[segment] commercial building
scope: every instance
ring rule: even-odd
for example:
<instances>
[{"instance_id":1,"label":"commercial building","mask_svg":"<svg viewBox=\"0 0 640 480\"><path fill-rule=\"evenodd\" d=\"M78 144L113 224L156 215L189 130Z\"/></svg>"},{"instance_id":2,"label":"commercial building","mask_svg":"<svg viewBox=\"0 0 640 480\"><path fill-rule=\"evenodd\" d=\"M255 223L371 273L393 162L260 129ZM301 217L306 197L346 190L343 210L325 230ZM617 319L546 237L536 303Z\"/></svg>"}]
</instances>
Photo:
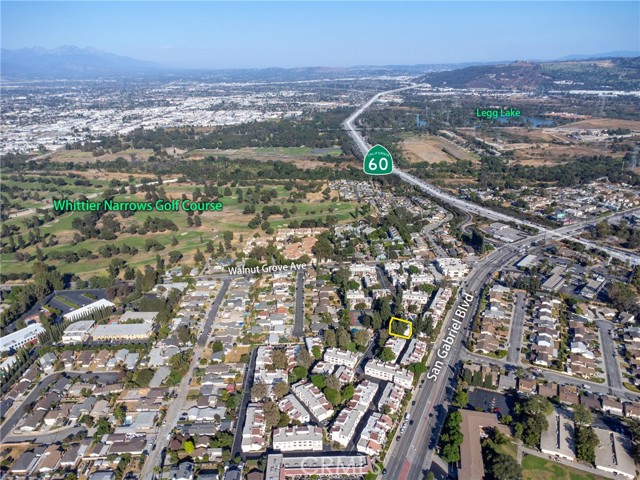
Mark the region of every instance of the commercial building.
<instances>
[{"instance_id":1,"label":"commercial building","mask_svg":"<svg viewBox=\"0 0 640 480\"><path fill-rule=\"evenodd\" d=\"M45 329L39 324L31 324L22 329L16 331L0 338L0 352L16 350L28 344L37 342L39 335L45 332Z\"/></svg>"},{"instance_id":2,"label":"commercial building","mask_svg":"<svg viewBox=\"0 0 640 480\"><path fill-rule=\"evenodd\" d=\"M267 465L264 478L266 480L281 480L288 477L308 477L317 476L322 477L333 476L337 477L344 476L363 476L372 471L372 465L368 456L358 454L356 455L350 454L343 455L333 453L326 455L319 455L299 457L297 456L285 456L281 454L268 454Z\"/></svg>"},{"instance_id":3,"label":"commercial building","mask_svg":"<svg viewBox=\"0 0 640 480\"><path fill-rule=\"evenodd\" d=\"M321 427L313 426L294 426L285 428L278 428L273 431L273 446L274 450L278 450L283 452L300 451L322 451L323 447L323 431Z\"/></svg>"},{"instance_id":4,"label":"commercial building","mask_svg":"<svg viewBox=\"0 0 640 480\"><path fill-rule=\"evenodd\" d=\"M469 271L469 267L458 258L452 258L446 257L437 259L435 263L437 270L441 273L446 277L453 279L459 279L465 277Z\"/></svg>"},{"instance_id":5,"label":"commercial building","mask_svg":"<svg viewBox=\"0 0 640 480\"><path fill-rule=\"evenodd\" d=\"M481 434L485 428L498 428L504 435L510 435L509 427L501 424L495 414L465 410L459 410L462 416L462 422L460 428L463 435L463 442L460 447L460 467L458 470L458 478L468 480L483 480L485 474L481 444Z\"/></svg>"},{"instance_id":6,"label":"commercial building","mask_svg":"<svg viewBox=\"0 0 640 480\"><path fill-rule=\"evenodd\" d=\"M142 323L138 324L115 324L99 325L95 327L91 334L94 341L111 340L147 340L151 335L153 331L153 325L146 323Z\"/></svg>"},{"instance_id":7,"label":"commercial building","mask_svg":"<svg viewBox=\"0 0 640 480\"><path fill-rule=\"evenodd\" d=\"M139 312L127 311L119 318L118 323L146 323L153 324L159 313L160 312Z\"/></svg>"},{"instance_id":8,"label":"commercial building","mask_svg":"<svg viewBox=\"0 0 640 480\"><path fill-rule=\"evenodd\" d=\"M596 468L606 472L632 479L636 476L635 464L631 455L632 447L630 439L625 436L615 432L598 428L593 428L599 440L599 445L595 448L596 457L595 464Z\"/></svg>"},{"instance_id":9,"label":"commercial building","mask_svg":"<svg viewBox=\"0 0 640 480\"><path fill-rule=\"evenodd\" d=\"M90 330L94 327L95 322L92 320L84 320L69 325L64 331L61 339L64 344L80 343L84 341L88 338Z\"/></svg>"},{"instance_id":10,"label":"commercial building","mask_svg":"<svg viewBox=\"0 0 640 480\"><path fill-rule=\"evenodd\" d=\"M105 299L100 299L85 306L72 311L62 316L65 321L79 320L88 318L93 313L105 308L108 309L113 309L115 306L115 304Z\"/></svg>"},{"instance_id":11,"label":"commercial building","mask_svg":"<svg viewBox=\"0 0 640 480\"><path fill-rule=\"evenodd\" d=\"M540 447L542 452L552 456L557 456L570 461L575 461L574 429L574 421L563 411L555 408L552 413L547 416L548 428L542 432Z\"/></svg>"}]
</instances>

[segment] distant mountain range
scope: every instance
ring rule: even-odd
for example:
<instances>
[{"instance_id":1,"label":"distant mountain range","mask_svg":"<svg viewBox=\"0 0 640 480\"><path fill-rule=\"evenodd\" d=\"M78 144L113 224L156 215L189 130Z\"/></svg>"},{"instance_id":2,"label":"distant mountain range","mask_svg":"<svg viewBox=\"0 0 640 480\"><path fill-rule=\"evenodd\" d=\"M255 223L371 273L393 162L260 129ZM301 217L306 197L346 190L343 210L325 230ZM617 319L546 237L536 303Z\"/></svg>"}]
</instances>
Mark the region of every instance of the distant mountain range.
<instances>
[{"instance_id":1,"label":"distant mountain range","mask_svg":"<svg viewBox=\"0 0 640 480\"><path fill-rule=\"evenodd\" d=\"M81 48L74 46L63 46L58 48L48 49L40 47L19 49L17 50L1 49L0 68L3 77L89 77L118 74L147 73L162 70L162 66L155 63L104 52L93 48Z\"/></svg>"},{"instance_id":2,"label":"distant mountain range","mask_svg":"<svg viewBox=\"0 0 640 480\"><path fill-rule=\"evenodd\" d=\"M580 89L578 90L621 90L628 91L640 89L640 56L632 57L574 59L561 61L541 62L513 62L508 64L472 66L460 69L427 73L417 81L437 87L492 89L539 91Z\"/></svg>"},{"instance_id":3,"label":"distant mountain range","mask_svg":"<svg viewBox=\"0 0 640 480\"><path fill-rule=\"evenodd\" d=\"M442 64L369 66L359 66L339 68L323 67L248 69L209 69L175 69L151 62L105 52L92 48L82 48L75 46L63 46L51 49L40 47L17 49L18 50L1 49L0 66L2 76L6 78L85 78L139 74L158 74L171 73L213 75L222 79L245 80L255 79L276 80L308 79L313 78L334 78L352 74L369 75L400 74L417 76L426 73L431 79L432 72L439 72L443 80L448 75L445 71L458 71L467 67L481 69L465 73L482 74L483 69L499 68L510 62L474 62ZM624 51L595 55L574 55L565 57L556 61L578 61L588 59L634 57L640 56L640 52L628 52ZM528 67L520 70L524 78L520 80L514 79L514 87L539 83L531 78L532 72ZM477 78L477 84L468 86L491 86L492 82ZM534 65L545 62L526 63L520 62L519 66Z\"/></svg>"}]
</instances>

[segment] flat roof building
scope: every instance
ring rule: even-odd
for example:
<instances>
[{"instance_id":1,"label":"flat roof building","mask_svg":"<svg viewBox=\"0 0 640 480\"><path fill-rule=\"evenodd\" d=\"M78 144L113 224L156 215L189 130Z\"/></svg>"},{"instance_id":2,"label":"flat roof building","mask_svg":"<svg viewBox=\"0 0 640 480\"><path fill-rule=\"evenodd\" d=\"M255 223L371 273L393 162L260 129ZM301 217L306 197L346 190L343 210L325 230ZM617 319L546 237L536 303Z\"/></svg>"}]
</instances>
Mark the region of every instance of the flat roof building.
<instances>
[{"instance_id":1,"label":"flat roof building","mask_svg":"<svg viewBox=\"0 0 640 480\"><path fill-rule=\"evenodd\" d=\"M273 431L273 448L282 452L299 451L322 451L323 447L323 431L321 427L313 426L294 426L285 428L278 428Z\"/></svg>"},{"instance_id":2,"label":"flat roof building","mask_svg":"<svg viewBox=\"0 0 640 480\"><path fill-rule=\"evenodd\" d=\"M321 477L332 476L338 477L343 476L363 476L372 471L372 465L368 456L360 454L349 454L341 455L334 452L325 455L319 454L314 456L308 455L303 457L293 456L285 456L281 454L272 454L268 455L266 471L265 472L265 480L281 480L288 477L298 477L302 476L309 477L316 475Z\"/></svg>"},{"instance_id":3,"label":"flat roof building","mask_svg":"<svg viewBox=\"0 0 640 480\"><path fill-rule=\"evenodd\" d=\"M331 364L336 365L341 365L349 367L354 369L362 357L362 354L336 348L328 348L324 354L324 361Z\"/></svg>"},{"instance_id":4,"label":"flat roof building","mask_svg":"<svg viewBox=\"0 0 640 480\"><path fill-rule=\"evenodd\" d=\"M568 414L559 409L555 409L552 413L547 416L548 429L542 432L540 447L542 452L552 456L557 456L570 461L575 461L574 430L574 423Z\"/></svg>"},{"instance_id":5,"label":"flat roof building","mask_svg":"<svg viewBox=\"0 0 640 480\"><path fill-rule=\"evenodd\" d=\"M593 428L599 440L599 444L595 450L596 457L595 464L596 468L609 473L626 477L630 479L634 479L636 475L635 463L631 455L632 448L630 438L612 431L598 428Z\"/></svg>"},{"instance_id":6,"label":"flat roof building","mask_svg":"<svg viewBox=\"0 0 640 480\"><path fill-rule=\"evenodd\" d=\"M61 339L64 344L80 343L86 340L89 336L89 332L96 322L92 320L85 320L70 324L64 331Z\"/></svg>"},{"instance_id":7,"label":"flat roof building","mask_svg":"<svg viewBox=\"0 0 640 480\"><path fill-rule=\"evenodd\" d=\"M101 299L87 305L72 311L62 316L65 321L75 320L79 320L88 318L92 313L104 308L111 309L115 308L115 304L105 299Z\"/></svg>"},{"instance_id":8,"label":"flat roof building","mask_svg":"<svg viewBox=\"0 0 640 480\"><path fill-rule=\"evenodd\" d=\"M97 325L91 333L91 337L95 340L145 340L149 338L153 331L153 325L146 323L142 323L138 324L115 324Z\"/></svg>"},{"instance_id":9,"label":"flat roof building","mask_svg":"<svg viewBox=\"0 0 640 480\"><path fill-rule=\"evenodd\" d=\"M45 330L43 326L39 324L31 324L22 329L4 336L0 338L0 352L16 350L28 344L37 342L39 335L45 332Z\"/></svg>"}]
</instances>

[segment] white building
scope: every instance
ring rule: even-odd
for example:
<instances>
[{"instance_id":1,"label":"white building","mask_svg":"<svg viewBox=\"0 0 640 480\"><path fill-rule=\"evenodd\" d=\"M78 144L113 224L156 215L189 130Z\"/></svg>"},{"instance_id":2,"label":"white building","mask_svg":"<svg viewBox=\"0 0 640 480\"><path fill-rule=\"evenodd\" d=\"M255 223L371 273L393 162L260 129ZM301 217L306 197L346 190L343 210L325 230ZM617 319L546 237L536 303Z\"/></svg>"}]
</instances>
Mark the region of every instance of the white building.
<instances>
[{"instance_id":1,"label":"white building","mask_svg":"<svg viewBox=\"0 0 640 480\"><path fill-rule=\"evenodd\" d=\"M242 433L242 439L241 448L243 452L256 452L265 449L266 443L264 438L266 430L266 420L263 409L261 404L250 403L247 407L245 417L245 422Z\"/></svg>"},{"instance_id":2,"label":"white building","mask_svg":"<svg viewBox=\"0 0 640 480\"><path fill-rule=\"evenodd\" d=\"M136 322L153 324L159 313L160 312L139 312L127 311L122 315L118 321L118 323L134 323Z\"/></svg>"},{"instance_id":3,"label":"white building","mask_svg":"<svg viewBox=\"0 0 640 480\"><path fill-rule=\"evenodd\" d=\"M85 306L67 313L63 317L65 321L74 320L78 320L88 318L92 313L97 311L103 308L108 308L113 309L115 306L115 304L105 299L100 299Z\"/></svg>"},{"instance_id":4,"label":"white building","mask_svg":"<svg viewBox=\"0 0 640 480\"><path fill-rule=\"evenodd\" d=\"M593 428L599 440L599 444L595 450L596 457L595 464L596 468L606 472L632 479L636 477L635 463L631 455L632 447L630 439L624 435L608 430L597 428Z\"/></svg>"},{"instance_id":5,"label":"white building","mask_svg":"<svg viewBox=\"0 0 640 480\"><path fill-rule=\"evenodd\" d=\"M542 452L552 456L558 456L570 461L575 461L575 449L574 442L575 428L574 423L563 411L554 409L552 413L547 416L548 429L542 432L540 447Z\"/></svg>"},{"instance_id":6,"label":"white building","mask_svg":"<svg viewBox=\"0 0 640 480\"><path fill-rule=\"evenodd\" d=\"M64 331L62 337L62 343L67 344L80 343L86 340L89 336L89 332L93 327L95 323L93 320L84 320L69 325Z\"/></svg>"},{"instance_id":7,"label":"white building","mask_svg":"<svg viewBox=\"0 0 640 480\"><path fill-rule=\"evenodd\" d=\"M282 413L286 413L291 421L296 421L304 424L309 423L311 419L309 411L306 408L293 394L288 394L277 403Z\"/></svg>"},{"instance_id":8,"label":"white building","mask_svg":"<svg viewBox=\"0 0 640 480\"><path fill-rule=\"evenodd\" d=\"M278 450L283 452L300 451L322 451L323 447L323 431L321 427L313 426L294 426L285 428L278 428L273 431L273 446L274 450Z\"/></svg>"},{"instance_id":9,"label":"white building","mask_svg":"<svg viewBox=\"0 0 640 480\"><path fill-rule=\"evenodd\" d=\"M362 357L362 354L336 348L328 348L324 354L324 361L330 364L335 365L343 365L354 369Z\"/></svg>"},{"instance_id":10,"label":"white building","mask_svg":"<svg viewBox=\"0 0 640 480\"><path fill-rule=\"evenodd\" d=\"M139 324L115 324L99 325L95 327L91 333L91 337L96 341L107 340L145 340L149 338L153 331L153 324L141 323Z\"/></svg>"},{"instance_id":11,"label":"white building","mask_svg":"<svg viewBox=\"0 0 640 480\"><path fill-rule=\"evenodd\" d=\"M394 364L388 363L373 359L372 359L367 362L364 369L365 375L366 375L383 380L392 381L398 385L406 389L411 389L413 385L413 373L402 368Z\"/></svg>"},{"instance_id":12,"label":"white building","mask_svg":"<svg viewBox=\"0 0 640 480\"><path fill-rule=\"evenodd\" d=\"M45 330L43 326L39 324L31 324L22 329L4 336L0 338L0 352L16 350L28 344L37 342L39 335L45 332Z\"/></svg>"},{"instance_id":13,"label":"white building","mask_svg":"<svg viewBox=\"0 0 640 480\"><path fill-rule=\"evenodd\" d=\"M362 453L372 456L378 456L381 452L387 440L387 435L393 426L393 420L387 415L375 412L370 414L357 444L357 450Z\"/></svg>"},{"instance_id":14,"label":"white building","mask_svg":"<svg viewBox=\"0 0 640 480\"><path fill-rule=\"evenodd\" d=\"M469 271L469 267L459 259L455 258L444 257L446 258L440 258L436 260L436 267L440 273L441 273L446 277L453 279L457 279L464 278Z\"/></svg>"},{"instance_id":15,"label":"white building","mask_svg":"<svg viewBox=\"0 0 640 480\"><path fill-rule=\"evenodd\" d=\"M293 392L303 405L305 405L318 421L323 421L331 417L334 413L333 406L329 403L324 395L316 386L305 381L301 381L292 386L292 390Z\"/></svg>"},{"instance_id":16,"label":"white building","mask_svg":"<svg viewBox=\"0 0 640 480\"><path fill-rule=\"evenodd\" d=\"M344 448L345 449L355 434L356 428L365 413L365 410L348 407L341 411L335 420L330 430L331 440Z\"/></svg>"}]
</instances>

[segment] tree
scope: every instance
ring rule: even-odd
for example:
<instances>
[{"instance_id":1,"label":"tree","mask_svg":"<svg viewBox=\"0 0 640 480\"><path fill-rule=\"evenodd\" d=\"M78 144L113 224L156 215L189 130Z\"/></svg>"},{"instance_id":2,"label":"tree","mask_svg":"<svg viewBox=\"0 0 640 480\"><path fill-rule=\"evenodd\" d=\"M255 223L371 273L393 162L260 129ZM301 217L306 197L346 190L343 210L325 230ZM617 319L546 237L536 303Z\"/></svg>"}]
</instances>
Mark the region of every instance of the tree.
<instances>
[{"instance_id":1,"label":"tree","mask_svg":"<svg viewBox=\"0 0 640 480\"><path fill-rule=\"evenodd\" d=\"M328 375L325 379L325 386L332 389L336 390L340 390L341 386L340 382L336 376L332 374Z\"/></svg>"},{"instance_id":2,"label":"tree","mask_svg":"<svg viewBox=\"0 0 640 480\"><path fill-rule=\"evenodd\" d=\"M336 406L342 403L342 398L339 391L336 389L330 388L326 388L323 393L324 393L327 399L332 405Z\"/></svg>"},{"instance_id":3,"label":"tree","mask_svg":"<svg viewBox=\"0 0 640 480\"><path fill-rule=\"evenodd\" d=\"M288 394L289 392L289 386L287 382L277 382L273 387L273 392L276 398L279 399Z\"/></svg>"},{"instance_id":4,"label":"tree","mask_svg":"<svg viewBox=\"0 0 640 480\"><path fill-rule=\"evenodd\" d=\"M311 381L313 385L314 385L321 390L325 388L325 376L321 374L316 374L311 376Z\"/></svg>"},{"instance_id":5,"label":"tree","mask_svg":"<svg viewBox=\"0 0 640 480\"><path fill-rule=\"evenodd\" d=\"M395 359L395 355L391 349L387 347L384 347L381 352L380 355L380 359L385 362L393 362Z\"/></svg>"},{"instance_id":6,"label":"tree","mask_svg":"<svg viewBox=\"0 0 640 480\"><path fill-rule=\"evenodd\" d=\"M294 377L293 382L295 382L299 380L299 379L306 378L308 374L308 370L304 367L303 367L299 365L295 367L294 368L292 372Z\"/></svg>"},{"instance_id":7,"label":"tree","mask_svg":"<svg viewBox=\"0 0 640 480\"><path fill-rule=\"evenodd\" d=\"M204 255L198 248L195 254L194 255L194 261L199 264L204 263L205 259Z\"/></svg>"},{"instance_id":8,"label":"tree","mask_svg":"<svg viewBox=\"0 0 640 480\"><path fill-rule=\"evenodd\" d=\"M281 349L277 349L273 351L272 362L274 368L279 369L288 369L288 360L285 351Z\"/></svg>"},{"instance_id":9,"label":"tree","mask_svg":"<svg viewBox=\"0 0 640 480\"><path fill-rule=\"evenodd\" d=\"M461 408L463 408L468 404L469 400L469 396L466 390L460 389L458 389L455 394L453 404Z\"/></svg>"},{"instance_id":10,"label":"tree","mask_svg":"<svg viewBox=\"0 0 640 480\"><path fill-rule=\"evenodd\" d=\"M355 388L354 388L353 384L348 384L343 388L342 393L342 397L345 402L347 402L351 400L355 392Z\"/></svg>"},{"instance_id":11,"label":"tree","mask_svg":"<svg viewBox=\"0 0 640 480\"><path fill-rule=\"evenodd\" d=\"M185 451L187 454L191 454L195 449L195 445L193 440L189 439L184 441L183 442L182 446Z\"/></svg>"},{"instance_id":12,"label":"tree","mask_svg":"<svg viewBox=\"0 0 640 480\"><path fill-rule=\"evenodd\" d=\"M327 329L324 334L324 340L325 346L331 348L335 348L337 345L337 340L336 336L335 331L331 329Z\"/></svg>"},{"instance_id":13,"label":"tree","mask_svg":"<svg viewBox=\"0 0 640 480\"><path fill-rule=\"evenodd\" d=\"M347 350L351 342L351 337L348 331L343 327L339 327L337 331L337 340L339 348Z\"/></svg>"},{"instance_id":14,"label":"tree","mask_svg":"<svg viewBox=\"0 0 640 480\"><path fill-rule=\"evenodd\" d=\"M268 431L279 423L280 419L280 412L277 404L271 401L263 403L263 408L265 415L265 419Z\"/></svg>"},{"instance_id":15,"label":"tree","mask_svg":"<svg viewBox=\"0 0 640 480\"><path fill-rule=\"evenodd\" d=\"M313 360L309 352L306 348L302 348L299 353L297 357L297 361L299 365L300 365L307 369L311 366Z\"/></svg>"},{"instance_id":16,"label":"tree","mask_svg":"<svg viewBox=\"0 0 640 480\"><path fill-rule=\"evenodd\" d=\"M267 385L263 382L255 382L251 389L251 395L252 399L259 400L260 400L264 398L268 395L268 389Z\"/></svg>"},{"instance_id":17,"label":"tree","mask_svg":"<svg viewBox=\"0 0 640 480\"><path fill-rule=\"evenodd\" d=\"M322 358L323 354L322 348L320 346L316 345L312 347L312 351L313 355L316 360L320 360Z\"/></svg>"},{"instance_id":18,"label":"tree","mask_svg":"<svg viewBox=\"0 0 640 480\"><path fill-rule=\"evenodd\" d=\"M365 330L358 330L354 335L354 341L358 347L364 348L367 344L369 341L370 337L369 333Z\"/></svg>"},{"instance_id":19,"label":"tree","mask_svg":"<svg viewBox=\"0 0 640 480\"><path fill-rule=\"evenodd\" d=\"M576 457L580 460L593 464L595 463L595 449L599 444L599 440L592 427L577 427L576 440Z\"/></svg>"},{"instance_id":20,"label":"tree","mask_svg":"<svg viewBox=\"0 0 640 480\"><path fill-rule=\"evenodd\" d=\"M593 423L593 417L592 413L590 409L580 404L573 405L574 421L578 426L585 426L589 425Z\"/></svg>"}]
</instances>

